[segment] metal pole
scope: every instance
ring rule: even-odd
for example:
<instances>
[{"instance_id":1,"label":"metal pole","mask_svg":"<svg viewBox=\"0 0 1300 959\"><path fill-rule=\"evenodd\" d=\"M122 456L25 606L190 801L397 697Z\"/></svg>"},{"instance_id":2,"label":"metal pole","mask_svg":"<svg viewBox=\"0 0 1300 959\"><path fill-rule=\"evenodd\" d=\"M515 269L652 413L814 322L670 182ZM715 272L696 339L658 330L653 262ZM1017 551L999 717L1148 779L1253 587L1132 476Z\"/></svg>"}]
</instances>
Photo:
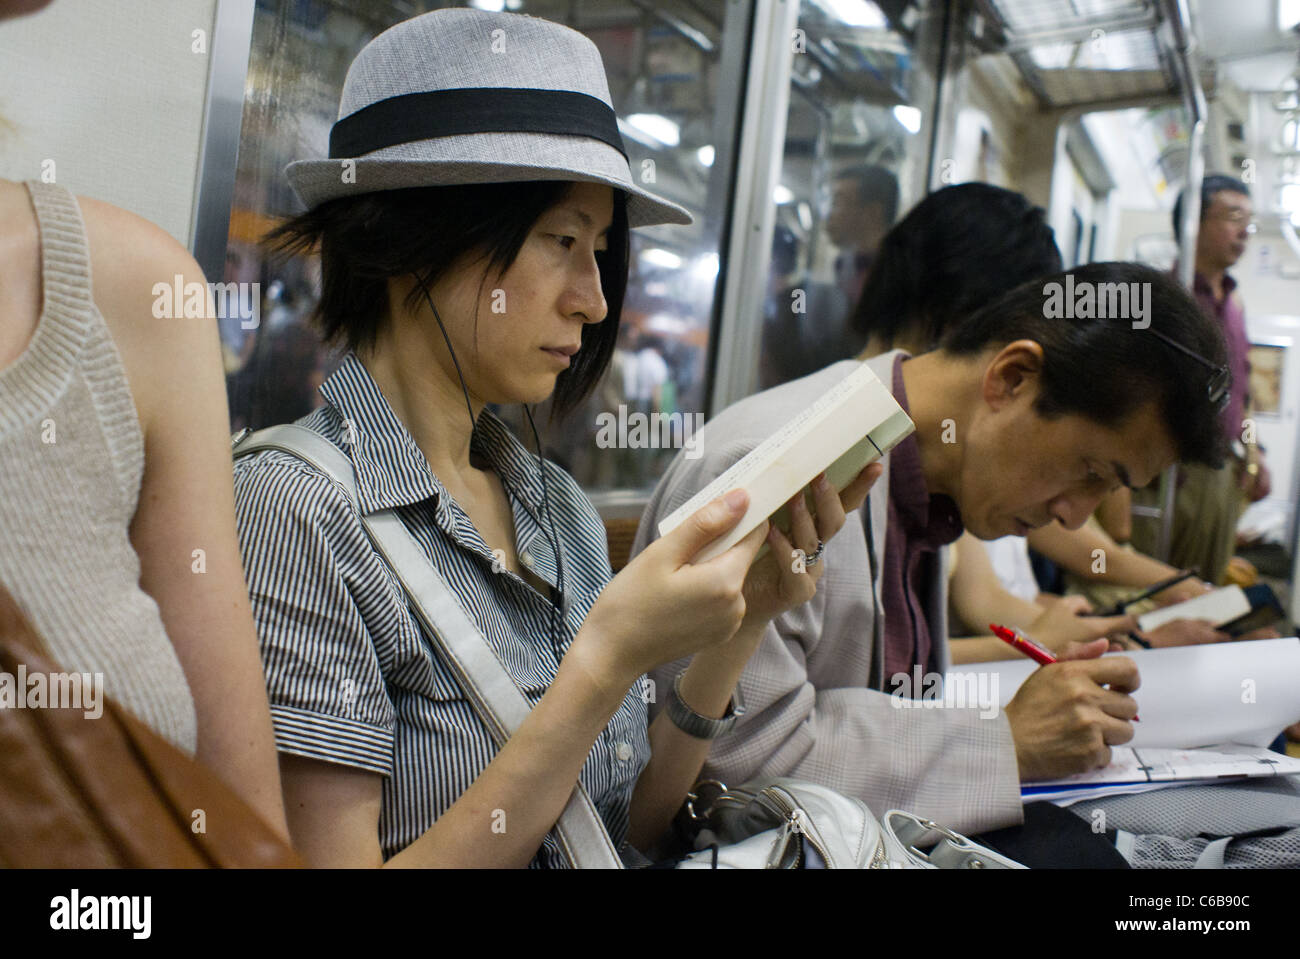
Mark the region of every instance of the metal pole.
<instances>
[{"instance_id":1,"label":"metal pole","mask_svg":"<svg viewBox=\"0 0 1300 959\"><path fill-rule=\"evenodd\" d=\"M1200 198L1204 167L1203 147L1205 127L1206 103L1200 79L1198 61L1186 0L1165 0L1164 8L1174 36L1173 67L1180 84L1190 121L1187 173L1179 232L1179 280L1190 290L1194 287L1196 234L1200 218ZM1170 554L1179 468L1175 463L1165 471L1161 483L1160 527L1156 548L1156 558L1167 563Z\"/></svg>"},{"instance_id":2,"label":"metal pole","mask_svg":"<svg viewBox=\"0 0 1300 959\"><path fill-rule=\"evenodd\" d=\"M190 249L209 281L219 282L224 279L230 217L232 206L244 101L244 90L250 51L255 5L254 0L220 0L216 7L209 52L209 71L203 122L202 145L190 235Z\"/></svg>"},{"instance_id":3,"label":"metal pole","mask_svg":"<svg viewBox=\"0 0 1300 959\"><path fill-rule=\"evenodd\" d=\"M754 19L752 54L747 79L735 187L733 222L730 236L716 366L710 408L714 413L750 394L755 389L762 328L759 322L768 281L775 216L774 192L784 160L784 148L793 58L793 32L798 23L799 0L759 0Z\"/></svg>"}]
</instances>

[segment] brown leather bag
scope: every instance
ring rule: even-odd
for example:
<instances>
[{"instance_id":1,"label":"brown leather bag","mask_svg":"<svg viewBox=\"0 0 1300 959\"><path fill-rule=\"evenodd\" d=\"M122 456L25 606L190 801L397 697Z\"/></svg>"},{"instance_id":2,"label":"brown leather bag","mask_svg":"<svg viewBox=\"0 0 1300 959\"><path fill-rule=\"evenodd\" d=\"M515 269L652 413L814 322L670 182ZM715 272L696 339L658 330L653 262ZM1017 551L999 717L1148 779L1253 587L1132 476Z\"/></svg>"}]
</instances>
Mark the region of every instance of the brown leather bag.
<instances>
[{"instance_id":1,"label":"brown leather bag","mask_svg":"<svg viewBox=\"0 0 1300 959\"><path fill-rule=\"evenodd\" d=\"M122 706L105 696L102 715L90 719L78 708L0 708L0 867L88 868L93 867L303 867L301 859L216 775L159 736ZM21 663L29 674L59 672L44 653L44 644L6 589L0 585L0 671L16 678Z\"/></svg>"}]
</instances>

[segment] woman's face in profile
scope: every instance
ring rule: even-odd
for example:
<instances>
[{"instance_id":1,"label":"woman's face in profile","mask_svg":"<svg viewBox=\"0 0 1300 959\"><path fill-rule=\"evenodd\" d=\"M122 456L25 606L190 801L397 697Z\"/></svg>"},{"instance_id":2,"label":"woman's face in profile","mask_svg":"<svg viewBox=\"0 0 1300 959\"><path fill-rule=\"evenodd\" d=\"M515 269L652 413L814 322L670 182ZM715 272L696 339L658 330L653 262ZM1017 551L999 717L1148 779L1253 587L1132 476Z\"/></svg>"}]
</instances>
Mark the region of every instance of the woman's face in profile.
<instances>
[{"instance_id":1,"label":"woman's face in profile","mask_svg":"<svg viewBox=\"0 0 1300 959\"><path fill-rule=\"evenodd\" d=\"M607 234L613 219L613 189L605 185L576 183L563 199L539 216L513 264L499 278L489 274L479 290L483 261L452 269L430 291L446 326L470 392L486 403L539 403L552 394L559 374L569 367L581 344L584 324L602 322L608 312L595 255L607 248ZM421 316L438 340L442 338L431 316ZM447 374L455 382L455 368L447 361Z\"/></svg>"}]
</instances>

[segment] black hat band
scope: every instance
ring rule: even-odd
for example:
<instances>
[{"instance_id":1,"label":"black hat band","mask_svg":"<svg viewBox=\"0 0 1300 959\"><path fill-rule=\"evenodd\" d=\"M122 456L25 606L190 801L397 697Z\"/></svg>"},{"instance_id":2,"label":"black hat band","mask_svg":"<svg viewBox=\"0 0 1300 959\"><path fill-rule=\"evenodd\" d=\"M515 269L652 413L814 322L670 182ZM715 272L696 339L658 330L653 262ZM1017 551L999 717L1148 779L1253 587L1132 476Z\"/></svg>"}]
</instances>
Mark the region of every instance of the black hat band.
<instances>
[{"instance_id":1,"label":"black hat band","mask_svg":"<svg viewBox=\"0 0 1300 959\"><path fill-rule=\"evenodd\" d=\"M402 94L373 103L337 121L331 129L329 157L333 159L358 157L387 147L439 137L484 133L531 133L585 136L605 142L627 157L614 110L598 98L580 92L507 88L465 88Z\"/></svg>"}]
</instances>

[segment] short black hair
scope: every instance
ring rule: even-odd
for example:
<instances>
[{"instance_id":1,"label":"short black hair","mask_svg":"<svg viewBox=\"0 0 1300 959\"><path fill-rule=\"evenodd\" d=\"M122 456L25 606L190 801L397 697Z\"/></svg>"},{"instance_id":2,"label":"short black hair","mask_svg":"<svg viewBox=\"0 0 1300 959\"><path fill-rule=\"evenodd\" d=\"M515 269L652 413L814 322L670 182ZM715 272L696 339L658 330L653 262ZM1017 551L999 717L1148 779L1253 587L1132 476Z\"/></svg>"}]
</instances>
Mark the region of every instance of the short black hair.
<instances>
[{"instance_id":1,"label":"short black hair","mask_svg":"<svg viewBox=\"0 0 1300 959\"><path fill-rule=\"evenodd\" d=\"M262 241L275 251L302 255L320 252L322 296L312 317L326 342L355 350L373 347L388 315L387 279L410 275L418 280L404 306L413 310L422 298L420 283L431 287L460 257L478 251L484 255L484 284L492 272L502 273L511 266L540 216L564 199L574 185L567 181L527 181L505 183L423 187L367 193L332 199L281 224ZM614 188L614 221L607 235L607 250L596 254L602 288L608 311L604 322L582 326L582 348L558 378L552 404L553 417L575 409L595 387L613 355L627 283L630 241L625 192Z\"/></svg>"},{"instance_id":2,"label":"short black hair","mask_svg":"<svg viewBox=\"0 0 1300 959\"><path fill-rule=\"evenodd\" d=\"M1200 221L1204 220L1207 210L1211 205L1215 194L1224 191L1234 192L1250 197L1250 192L1244 181L1224 174L1212 174L1202 178L1201 191ZM1179 235L1185 196L1187 191L1185 187L1179 194L1172 213L1172 224L1175 237Z\"/></svg>"},{"instance_id":3,"label":"short black hair","mask_svg":"<svg viewBox=\"0 0 1300 959\"><path fill-rule=\"evenodd\" d=\"M857 187L859 205L877 204L881 207L885 225L891 225L896 217L899 200L899 186L897 178L893 172L883 166L872 164L859 164L842 169L833 176L835 180L849 179L854 181Z\"/></svg>"},{"instance_id":4,"label":"short black hair","mask_svg":"<svg viewBox=\"0 0 1300 959\"><path fill-rule=\"evenodd\" d=\"M951 324L1029 279L1061 271L1063 262L1044 212L1019 193L983 183L968 183L942 188L922 200L884 237L853 315L852 327L864 337L876 336L887 348L904 336L933 349Z\"/></svg>"},{"instance_id":5,"label":"short black hair","mask_svg":"<svg viewBox=\"0 0 1300 959\"><path fill-rule=\"evenodd\" d=\"M1227 364L1227 348L1220 326L1171 275L1137 263L1102 261L1024 283L951 329L940 348L956 356L968 356L1021 339L1037 341L1043 348L1042 388L1034 409L1045 418L1074 413L1114 429L1147 402L1154 400L1182 461L1220 467L1226 452L1227 440L1217 406L1210 404L1206 389L1212 372L1199 362L1151 335L1155 330L1218 367ZM1145 320L1150 327L1137 330L1131 310L1088 310L1122 315L1082 318L1049 316L1049 298L1070 287L1082 291L1089 283L1099 302L1102 284L1149 284Z\"/></svg>"}]
</instances>

